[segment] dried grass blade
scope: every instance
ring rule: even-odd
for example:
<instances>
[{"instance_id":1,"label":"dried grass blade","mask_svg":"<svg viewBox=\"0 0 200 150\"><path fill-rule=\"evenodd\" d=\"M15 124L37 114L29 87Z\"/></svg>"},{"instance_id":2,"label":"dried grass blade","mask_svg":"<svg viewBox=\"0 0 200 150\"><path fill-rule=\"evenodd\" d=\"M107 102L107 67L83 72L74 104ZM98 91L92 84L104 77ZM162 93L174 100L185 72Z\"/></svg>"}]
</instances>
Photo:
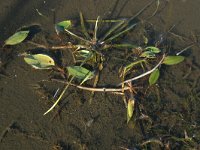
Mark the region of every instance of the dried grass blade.
<instances>
[{"instance_id":1,"label":"dried grass blade","mask_svg":"<svg viewBox=\"0 0 200 150\"><path fill-rule=\"evenodd\" d=\"M98 16L95 24L94 33L94 38L93 36L94 41L97 41L97 36L98 24L100 16Z\"/></svg>"},{"instance_id":2,"label":"dried grass blade","mask_svg":"<svg viewBox=\"0 0 200 150\"><path fill-rule=\"evenodd\" d=\"M56 101L51 107L52 108L50 108L42 115L45 115L54 109L54 108L59 102L65 93L73 79L75 78L73 77L72 77L69 82L65 87L60 95Z\"/></svg>"},{"instance_id":3,"label":"dried grass blade","mask_svg":"<svg viewBox=\"0 0 200 150\"><path fill-rule=\"evenodd\" d=\"M144 146L150 143L154 143L158 144L163 147L165 145L162 143L163 142L158 139L150 139L146 141L141 144L141 146Z\"/></svg>"},{"instance_id":4,"label":"dried grass blade","mask_svg":"<svg viewBox=\"0 0 200 150\"><path fill-rule=\"evenodd\" d=\"M153 14L148 18L150 18L156 15L157 12L160 5L160 0L157 0L155 12L154 10Z\"/></svg>"}]
</instances>

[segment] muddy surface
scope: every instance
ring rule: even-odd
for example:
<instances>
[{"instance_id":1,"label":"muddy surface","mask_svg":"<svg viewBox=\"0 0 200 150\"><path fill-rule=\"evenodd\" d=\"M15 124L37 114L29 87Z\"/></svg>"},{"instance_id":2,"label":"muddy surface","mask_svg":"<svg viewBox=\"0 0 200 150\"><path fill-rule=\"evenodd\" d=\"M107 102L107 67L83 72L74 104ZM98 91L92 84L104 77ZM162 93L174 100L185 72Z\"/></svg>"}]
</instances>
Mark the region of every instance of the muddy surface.
<instances>
[{"instance_id":1,"label":"muddy surface","mask_svg":"<svg viewBox=\"0 0 200 150\"><path fill-rule=\"evenodd\" d=\"M151 118L143 121L143 130L138 120L134 129L127 126L126 119L126 110L121 97L116 95L100 93L96 94L92 103L89 105L88 98L89 93L71 87L66 93L64 98L60 105L52 112L43 117L43 113L53 104L50 100L57 88L62 88L63 84L51 83L43 83L39 85L42 87L39 91L34 89L39 81L47 79L50 72L34 70L24 62L22 58L17 56L22 51L31 48L24 44L0 49L0 149L3 150L41 150L55 150L60 149L67 150L90 149L88 150L99 149L103 150L111 149L115 150L122 149L200 149L200 64L199 60L200 54L200 50L198 46L194 46L183 54L187 58L184 62L175 66L167 67L162 70L158 86L150 88L147 92L145 97L139 97L141 106L144 111L143 113ZM27 1L21 0L10 0L4 1L0 0L0 41L2 46L4 41L18 29L26 25L37 24L42 27L42 31L39 35L39 42L53 43L55 33L54 28L54 23L67 19L75 19L79 17L80 10L87 19L96 19L97 15L103 18L121 18L130 17L147 4L148 0L58 0L31 0ZM173 30L174 36L172 41L173 51L183 49L195 41L194 36L199 35L200 31L199 8L200 4L199 0L163 0L156 15L149 20L158 32L163 33L167 31L172 25L177 24ZM101 83L113 84L119 82L111 75L106 75L116 71L108 70L111 72L104 72L101 78ZM154 11L156 6L154 4L140 16L140 19L145 19ZM153 143L142 147L141 145L144 141ZM62 108L59 115L55 115L61 106ZM184 37L188 38L187 42L180 39ZM160 144L158 140L162 141L164 145ZM45 17L38 14L42 13Z\"/></svg>"}]
</instances>

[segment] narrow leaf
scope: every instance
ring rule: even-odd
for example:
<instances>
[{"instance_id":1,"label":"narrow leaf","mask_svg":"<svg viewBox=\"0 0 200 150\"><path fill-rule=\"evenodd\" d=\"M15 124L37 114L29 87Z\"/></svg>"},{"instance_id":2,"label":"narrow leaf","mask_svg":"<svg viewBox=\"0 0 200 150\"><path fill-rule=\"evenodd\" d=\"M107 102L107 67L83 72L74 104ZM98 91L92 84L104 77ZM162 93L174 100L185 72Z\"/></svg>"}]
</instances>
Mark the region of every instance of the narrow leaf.
<instances>
[{"instance_id":1,"label":"narrow leaf","mask_svg":"<svg viewBox=\"0 0 200 150\"><path fill-rule=\"evenodd\" d=\"M83 32L87 39L91 39L91 38L87 31L84 20L82 13L80 11L80 15L81 27Z\"/></svg>"},{"instance_id":2,"label":"narrow leaf","mask_svg":"<svg viewBox=\"0 0 200 150\"><path fill-rule=\"evenodd\" d=\"M129 99L128 101L127 112L127 124L129 122L133 115L135 102L133 99Z\"/></svg>"},{"instance_id":3,"label":"narrow leaf","mask_svg":"<svg viewBox=\"0 0 200 150\"><path fill-rule=\"evenodd\" d=\"M28 35L29 31L21 31L17 32L6 40L5 43L5 45L15 45L20 43L25 40Z\"/></svg>"},{"instance_id":4,"label":"narrow leaf","mask_svg":"<svg viewBox=\"0 0 200 150\"><path fill-rule=\"evenodd\" d=\"M141 63L146 62L146 60L142 59L144 60L139 60L131 63L128 65L124 67L124 72L125 74L129 71L135 66L139 64L143 64Z\"/></svg>"},{"instance_id":5,"label":"narrow leaf","mask_svg":"<svg viewBox=\"0 0 200 150\"><path fill-rule=\"evenodd\" d=\"M163 64L168 65L173 65L177 64L181 62L186 58L182 56L169 56L165 57L165 58L163 62Z\"/></svg>"},{"instance_id":6,"label":"narrow leaf","mask_svg":"<svg viewBox=\"0 0 200 150\"><path fill-rule=\"evenodd\" d=\"M123 25L125 21L124 20L120 20L117 24L110 28L109 30L101 40L103 41L115 31L121 26Z\"/></svg>"},{"instance_id":7,"label":"narrow leaf","mask_svg":"<svg viewBox=\"0 0 200 150\"><path fill-rule=\"evenodd\" d=\"M125 33L134 28L137 24L136 22L135 24L131 25L122 31L118 33L117 33L106 40L105 41L105 42L109 42L115 39Z\"/></svg>"},{"instance_id":8,"label":"narrow leaf","mask_svg":"<svg viewBox=\"0 0 200 150\"><path fill-rule=\"evenodd\" d=\"M149 84L152 85L156 83L160 75L160 73L158 69L156 69L156 70L152 72L149 78Z\"/></svg>"}]
</instances>

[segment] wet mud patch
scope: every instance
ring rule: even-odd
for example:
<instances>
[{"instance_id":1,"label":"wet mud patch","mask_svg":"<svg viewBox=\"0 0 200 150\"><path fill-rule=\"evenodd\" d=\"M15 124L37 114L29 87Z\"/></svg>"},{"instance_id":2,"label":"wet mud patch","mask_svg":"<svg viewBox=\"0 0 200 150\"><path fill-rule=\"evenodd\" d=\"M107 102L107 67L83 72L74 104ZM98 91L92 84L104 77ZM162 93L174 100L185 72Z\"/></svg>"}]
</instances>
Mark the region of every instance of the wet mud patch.
<instances>
[{"instance_id":1,"label":"wet mud patch","mask_svg":"<svg viewBox=\"0 0 200 150\"><path fill-rule=\"evenodd\" d=\"M198 149L199 145L200 136L198 132L200 123L199 100L200 100L199 89L199 63L198 58L200 55L198 47L192 48L184 54L187 60L180 65L162 69L159 86L150 88L145 98L142 92L138 98L140 105L143 114L150 117L144 116L144 134L142 134L139 121L134 129L128 127L126 121L126 110L121 96L104 93L96 93L91 104L89 104L90 92L85 92L74 88L70 88L59 105L52 114L45 116L42 115L52 104L51 98L58 88L63 88L62 84L54 83L46 83L40 84L39 90L33 88L40 80L47 79L50 73L47 71L38 71L34 70L24 63L20 57L17 57L18 53L30 48L26 45L21 45L14 47L10 47L1 49L0 54L0 101L1 105L0 114L0 129L1 137L0 149L124 149L122 148L136 149L160 149L164 148L155 140L160 140L172 149L183 149L194 148ZM56 40L53 39L54 31L54 23L53 13L54 9L56 13L56 22L68 18L78 18L78 12L82 11L85 17L95 19L99 15L105 17L121 18L133 16L135 12L144 6L149 1L115 1L111 0L106 2L89 0L85 1L60 1L30 1L22 4L15 1L4 1L1 6L3 10L1 14L1 43L18 29L23 26L38 23L44 28L38 41L53 44ZM156 17L152 18L153 25L159 33L164 32L172 25L178 21L184 18L183 22L175 27L175 33L188 37L191 30L195 30L200 31L197 13L198 9L192 9L198 5L199 1L170 1L166 7ZM120 65L109 66L102 74L100 81L101 85L108 84L112 85L118 83L117 71ZM173 45L178 50L187 46L191 42L185 43L178 39ZM35 9L37 9L49 19L39 16ZM191 12L190 16L184 15L186 7ZM141 146L144 141L152 143L146 146ZM117 64L117 60L113 57L110 61ZM113 52L113 56L120 57L119 54ZM144 18L152 9L144 13ZM68 58L65 63L69 63L72 58ZM14 24L8 20L13 20ZM196 23L191 25L191 21Z\"/></svg>"}]
</instances>

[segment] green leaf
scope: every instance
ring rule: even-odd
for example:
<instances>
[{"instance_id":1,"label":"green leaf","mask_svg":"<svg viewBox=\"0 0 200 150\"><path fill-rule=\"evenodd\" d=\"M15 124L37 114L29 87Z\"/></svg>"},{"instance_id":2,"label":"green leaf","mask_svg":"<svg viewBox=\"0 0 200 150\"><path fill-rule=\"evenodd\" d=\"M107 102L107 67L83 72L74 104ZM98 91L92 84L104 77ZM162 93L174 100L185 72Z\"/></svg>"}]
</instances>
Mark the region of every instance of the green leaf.
<instances>
[{"instance_id":1,"label":"green leaf","mask_svg":"<svg viewBox=\"0 0 200 150\"><path fill-rule=\"evenodd\" d=\"M168 65L173 65L177 64L181 62L186 58L182 56L168 56L164 58L163 64Z\"/></svg>"},{"instance_id":2,"label":"green leaf","mask_svg":"<svg viewBox=\"0 0 200 150\"><path fill-rule=\"evenodd\" d=\"M151 74L149 78L149 84L152 85L156 83L160 75L160 73L158 69L154 70Z\"/></svg>"},{"instance_id":3,"label":"green leaf","mask_svg":"<svg viewBox=\"0 0 200 150\"><path fill-rule=\"evenodd\" d=\"M127 113L127 124L129 122L133 115L135 102L134 99L130 99L128 100Z\"/></svg>"},{"instance_id":4,"label":"green leaf","mask_svg":"<svg viewBox=\"0 0 200 150\"><path fill-rule=\"evenodd\" d=\"M153 52L149 51L147 51L143 52L140 56L140 57L151 58L155 58L155 54Z\"/></svg>"},{"instance_id":5,"label":"green leaf","mask_svg":"<svg viewBox=\"0 0 200 150\"><path fill-rule=\"evenodd\" d=\"M25 40L28 35L29 31L21 31L17 32L10 37L5 41L5 45L15 45L20 43Z\"/></svg>"},{"instance_id":6,"label":"green leaf","mask_svg":"<svg viewBox=\"0 0 200 150\"><path fill-rule=\"evenodd\" d=\"M143 62L145 62L147 61L143 59L141 60L140 60L133 62L128 65L124 67L124 72L125 74L129 71L135 66L139 64L142 65Z\"/></svg>"},{"instance_id":7,"label":"green leaf","mask_svg":"<svg viewBox=\"0 0 200 150\"><path fill-rule=\"evenodd\" d=\"M55 66L55 63L53 59L49 56L45 54L35 54L33 55L29 54L24 57L25 62L33 67L33 68L38 69L51 69L52 66Z\"/></svg>"},{"instance_id":8,"label":"green leaf","mask_svg":"<svg viewBox=\"0 0 200 150\"><path fill-rule=\"evenodd\" d=\"M90 71L87 69L83 67L79 66L71 66L67 67L67 68L69 75L73 76L78 79L82 80L81 84L82 84L86 81L94 77L94 72Z\"/></svg>"},{"instance_id":9,"label":"green leaf","mask_svg":"<svg viewBox=\"0 0 200 150\"><path fill-rule=\"evenodd\" d=\"M67 21L63 21L56 24L55 27L56 33L59 34L61 32L65 31L65 29L69 29L72 25L71 21L69 20L65 20Z\"/></svg>"},{"instance_id":10,"label":"green leaf","mask_svg":"<svg viewBox=\"0 0 200 150\"><path fill-rule=\"evenodd\" d=\"M149 46L144 49L147 51L149 51L153 53L160 53L161 51L159 48L151 46Z\"/></svg>"}]
</instances>

